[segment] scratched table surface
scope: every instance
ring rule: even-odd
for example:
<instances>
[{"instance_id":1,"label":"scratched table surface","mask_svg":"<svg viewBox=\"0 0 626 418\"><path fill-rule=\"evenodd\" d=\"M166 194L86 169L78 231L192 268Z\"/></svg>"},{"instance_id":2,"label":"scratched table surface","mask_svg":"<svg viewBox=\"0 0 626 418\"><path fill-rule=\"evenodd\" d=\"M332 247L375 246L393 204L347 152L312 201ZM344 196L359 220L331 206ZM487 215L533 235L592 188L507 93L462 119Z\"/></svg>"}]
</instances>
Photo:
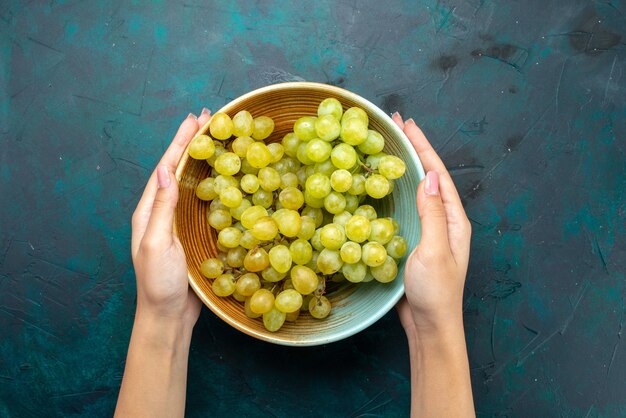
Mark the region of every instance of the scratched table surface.
<instances>
[{"instance_id":1,"label":"scratched table surface","mask_svg":"<svg viewBox=\"0 0 626 418\"><path fill-rule=\"evenodd\" d=\"M0 0L0 186L0 417L111 416L120 385L135 306L134 274L129 254L131 215L151 171L186 113L206 106L214 110L253 88L284 81L305 80L334 84L361 94L388 112L398 111L417 120L449 167L473 225L472 257L465 291L464 314L477 416L626 417L626 343L624 339L626 242L626 3L622 1L509 0L329 1L283 3L267 1L34 1ZM258 341L234 331L205 308L194 332L190 355L187 416L314 417L408 416L410 388L407 343L394 311L352 339L315 348L285 348Z\"/></svg>"}]
</instances>

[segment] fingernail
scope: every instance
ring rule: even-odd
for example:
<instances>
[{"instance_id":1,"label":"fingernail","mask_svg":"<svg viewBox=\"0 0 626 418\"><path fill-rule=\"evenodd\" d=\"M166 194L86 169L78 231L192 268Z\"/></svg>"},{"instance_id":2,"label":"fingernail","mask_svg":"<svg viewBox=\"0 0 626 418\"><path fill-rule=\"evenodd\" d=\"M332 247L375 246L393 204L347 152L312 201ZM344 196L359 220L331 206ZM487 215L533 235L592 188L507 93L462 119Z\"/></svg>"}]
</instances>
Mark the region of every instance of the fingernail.
<instances>
[{"instance_id":1,"label":"fingernail","mask_svg":"<svg viewBox=\"0 0 626 418\"><path fill-rule=\"evenodd\" d=\"M395 111L397 112L395 112L392 114L392 118L397 118L397 117L401 118L401 114L400 116L399 112Z\"/></svg>"},{"instance_id":2,"label":"fingernail","mask_svg":"<svg viewBox=\"0 0 626 418\"><path fill-rule=\"evenodd\" d=\"M192 113L188 113L190 114L186 117L189 118L197 119L197 117Z\"/></svg>"},{"instance_id":3,"label":"fingernail","mask_svg":"<svg viewBox=\"0 0 626 418\"><path fill-rule=\"evenodd\" d=\"M167 167L163 166L159 166L157 169L157 176L158 180L159 188L166 188L170 186L171 182L170 175L168 170Z\"/></svg>"},{"instance_id":4,"label":"fingernail","mask_svg":"<svg viewBox=\"0 0 626 418\"><path fill-rule=\"evenodd\" d=\"M409 119L405 121L405 124L414 124L415 126L415 120L414 122L413 118L409 118Z\"/></svg>"},{"instance_id":5,"label":"fingernail","mask_svg":"<svg viewBox=\"0 0 626 418\"><path fill-rule=\"evenodd\" d=\"M202 115L210 115L210 110L205 107L204 106L201 112Z\"/></svg>"},{"instance_id":6,"label":"fingernail","mask_svg":"<svg viewBox=\"0 0 626 418\"><path fill-rule=\"evenodd\" d=\"M439 174L435 171L430 171L426 174L425 193L430 196L439 196Z\"/></svg>"}]
</instances>

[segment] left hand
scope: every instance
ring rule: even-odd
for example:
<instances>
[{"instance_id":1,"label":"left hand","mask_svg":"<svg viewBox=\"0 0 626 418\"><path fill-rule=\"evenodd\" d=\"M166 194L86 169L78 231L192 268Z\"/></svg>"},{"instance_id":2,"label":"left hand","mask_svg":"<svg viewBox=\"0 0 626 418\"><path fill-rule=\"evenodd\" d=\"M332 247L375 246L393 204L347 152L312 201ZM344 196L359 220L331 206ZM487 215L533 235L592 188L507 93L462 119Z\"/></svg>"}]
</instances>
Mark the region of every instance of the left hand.
<instances>
[{"instance_id":1,"label":"left hand","mask_svg":"<svg viewBox=\"0 0 626 418\"><path fill-rule=\"evenodd\" d=\"M191 114L182 122L173 140L149 180L132 218L132 258L136 274L137 288L137 316L146 315L161 321L168 321L191 329L198 319L202 303L188 285L186 258L181 243L173 232L173 222L174 212L178 199L178 186L175 176L176 167L188 144L197 132L210 119L210 113L205 107L199 118Z\"/></svg>"}]
</instances>

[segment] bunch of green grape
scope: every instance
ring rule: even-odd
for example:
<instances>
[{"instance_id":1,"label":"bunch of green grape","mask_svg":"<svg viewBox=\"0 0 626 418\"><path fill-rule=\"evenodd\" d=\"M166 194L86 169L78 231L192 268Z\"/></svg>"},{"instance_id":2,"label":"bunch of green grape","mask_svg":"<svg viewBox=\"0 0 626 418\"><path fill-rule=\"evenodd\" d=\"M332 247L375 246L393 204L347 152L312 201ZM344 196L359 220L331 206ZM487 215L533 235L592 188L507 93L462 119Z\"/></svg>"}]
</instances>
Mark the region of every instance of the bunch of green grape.
<instances>
[{"instance_id":1,"label":"bunch of green grape","mask_svg":"<svg viewBox=\"0 0 626 418\"><path fill-rule=\"evenodd\" d=\"M245 315L252 318L261 318L267 331L278 331L286 321L295 321L301 312L307 312L314 318L323 319L331 313L331 303L325 295L327 281L367 282L374 280L384 283L394 281L398 271L397 262L407 252L407 242L399 234L399 225L393 218L379 217L374 207L366 203L366 198L381 199L392 192L394 180L402 176L406 167L401 159L383 152L384 140L381 134L369 128L368 115L361 109L353 106L344 112L339 100L328 98L319 103L317 116L304 116L296 120L292 132L284 136L281 142L270 142L275 123L267 116L253 117L248 111L240 111L232 119L225 113L215 113L210 124L210 135L195 136L189 147L190 157L206 160L211 167L210 176L199 183L195 192L198 198L209 202L208 223L217 233L218 256L203 261L201 273L212 281L212 290L217 296L234 298L244 304Z\"/></svg>"}]
</instances>

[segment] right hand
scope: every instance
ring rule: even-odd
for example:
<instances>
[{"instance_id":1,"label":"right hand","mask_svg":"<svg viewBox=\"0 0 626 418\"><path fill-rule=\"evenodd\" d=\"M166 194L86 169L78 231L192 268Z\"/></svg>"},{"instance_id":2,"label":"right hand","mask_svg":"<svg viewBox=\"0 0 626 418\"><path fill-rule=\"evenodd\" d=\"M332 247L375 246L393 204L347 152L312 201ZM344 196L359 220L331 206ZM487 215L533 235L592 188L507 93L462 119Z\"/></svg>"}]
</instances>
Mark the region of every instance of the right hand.
<instances>
[{"instance_id":1,"label":"right hand","mask_svg":"<svg viewBox=\"0 0 626 418\"><path fill-rule=\"evenodd\" d=\"M427 174L425 179L419 184L417 192L417 205L422 231L421 241L409 256L405 268L405 288L406 296L398 303L397 308L400 319L407 336L421 338L425 334L462 326L462 303L464 284L468 266L470 246L471 226L451 177L440 158L413 119L404 120L397 112L392 117L394 121L404 132L414 147Z\"/></svg>"}]
</instances>

